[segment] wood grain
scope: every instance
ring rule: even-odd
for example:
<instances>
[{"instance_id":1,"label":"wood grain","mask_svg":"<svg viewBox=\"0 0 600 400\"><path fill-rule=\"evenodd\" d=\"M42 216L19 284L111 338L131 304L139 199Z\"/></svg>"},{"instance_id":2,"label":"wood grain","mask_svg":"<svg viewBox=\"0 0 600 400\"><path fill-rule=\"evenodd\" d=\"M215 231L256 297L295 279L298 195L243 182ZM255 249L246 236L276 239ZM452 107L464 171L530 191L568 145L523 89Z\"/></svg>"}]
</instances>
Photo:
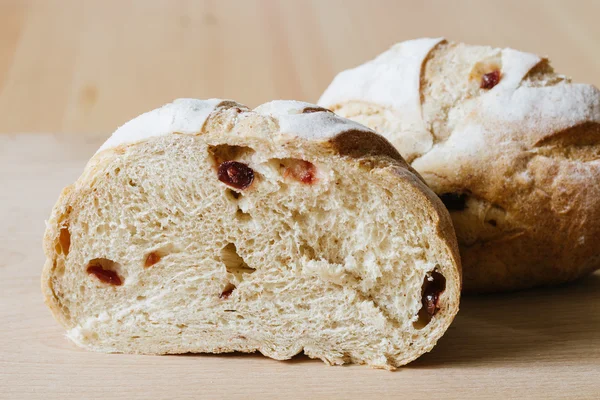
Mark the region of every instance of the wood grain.
<instances>
[{"instance_id":1,"label":"wood grain","mask_svg":"<svg viewBox=\"0 0 600 400\"><path fill-rule=\"evenodd\" d=\"M583 82L600 83L597 41L600 36L599 1L385 1L165 0L0 0L0 253L0 399L69 399L362 398L535 398L594 399L600 397L600 273L566 287L484 297L465 297L456 321L432 352L394 373L359 366L327 367L321 362L301 356L289 362L277 362L258 355L129 356L88 353L70 344L43 304L38 281L44 259L41 248L44 221L61 189L79 177L84 165L108 133L131 117L178 97L227 97L254 106L277 97L314 101L337 71L360 63L400 40L424 36L443 36L462 41L512 47L552 56L556 69ZM30 134L25 132L58 132L53 134Z\"/></svg>"}]
</instances>

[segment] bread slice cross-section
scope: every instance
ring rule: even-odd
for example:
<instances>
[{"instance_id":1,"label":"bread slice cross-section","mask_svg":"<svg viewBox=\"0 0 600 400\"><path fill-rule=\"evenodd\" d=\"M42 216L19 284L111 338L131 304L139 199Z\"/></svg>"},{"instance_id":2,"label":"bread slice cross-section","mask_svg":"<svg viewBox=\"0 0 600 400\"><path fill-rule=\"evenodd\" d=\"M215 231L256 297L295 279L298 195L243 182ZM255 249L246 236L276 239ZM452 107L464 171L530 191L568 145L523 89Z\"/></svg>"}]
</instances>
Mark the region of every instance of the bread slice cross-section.
<instances>
[{"instance_id":1,"label":"bread slice cross-section","mask_svg":"<svg viewBox=\"0 0 600 400\"><path fill-rule=\"evenodd\" d=\"M369 129L313 105L289 101L268 102L253 111L232 101L182 99L136 118L117 130L92 158L79 179L63 191L48 222L43 246L47 257L42 279L43 293L56 319L66 328L68 337L80 346L96 351L153 354L200 352L259 352L274 359L288 359L301 352L330 364L352 362L390 369L404 364L431 350L458 312L461 268L451 221L443 205L386 140Z\"/></svg>"}]
</instances>

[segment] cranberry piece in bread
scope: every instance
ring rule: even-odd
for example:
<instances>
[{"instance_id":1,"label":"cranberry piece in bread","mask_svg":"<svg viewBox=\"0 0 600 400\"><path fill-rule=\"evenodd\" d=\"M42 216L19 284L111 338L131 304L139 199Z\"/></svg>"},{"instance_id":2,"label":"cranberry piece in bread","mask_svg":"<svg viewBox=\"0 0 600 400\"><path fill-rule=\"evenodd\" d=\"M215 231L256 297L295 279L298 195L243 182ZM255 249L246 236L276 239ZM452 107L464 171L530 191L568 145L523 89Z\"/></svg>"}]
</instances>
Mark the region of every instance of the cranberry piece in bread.
<instances>
[{"instance_id":1,"label":"cranberry piece in bread","mask_svg":"<svg viewBox=\"0 0 600 400\"><path fill-rule=\"evenodd\" d=\"M238 189L246 189L251 185L254 179L254 175L253 170L246 165L246 164L235 161L225 161L219 165L218 172L218 178L221 182Z\"/></svg>"}]
</instances>

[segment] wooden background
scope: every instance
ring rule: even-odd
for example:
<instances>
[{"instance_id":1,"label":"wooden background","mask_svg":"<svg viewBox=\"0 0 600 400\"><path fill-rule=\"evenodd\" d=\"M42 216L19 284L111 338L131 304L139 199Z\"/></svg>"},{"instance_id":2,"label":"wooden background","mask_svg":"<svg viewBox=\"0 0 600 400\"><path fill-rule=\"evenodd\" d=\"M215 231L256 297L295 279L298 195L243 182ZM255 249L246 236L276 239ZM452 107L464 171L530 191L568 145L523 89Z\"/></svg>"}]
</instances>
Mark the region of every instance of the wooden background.
<instances>
[{"instance_id":1,"label":"wooden background","mask_svg":"<svg viewBox=\"0 0 600 400\"><path fill-rule=\"evenodd\" d=\"M400 40L425 36L443 36L460 41L518 48L551 56L555 68L579 81L600 84L599 23L600 1L440 1L314 0L310 1L152 0L48 0L28 1L0 0L0 292L0 399L306 398L531 398L600 399L600 274L566 287L504 295L464 298L456 321L432 352L394 374L358 366L330 368L301 356L290 362L276 362L257 355L144 357L87 353L68 342L42 303L38 277L44 260L41 247L44 222L61 188L76 179L87 160L106 136L126 120L178 97L225 97L254 106L277 97L315 101L337 71L361 63Z\"/></svg>"},{"instance_id":2,"label":"wooden background","mask_svg":"<svg viewBox=\"0 0 600 400\"><path fill-rule=\"evenodd\" d=\"M444 36L458 41L516 48L550 56L557 70L579 81L600 84L599 22L600 1L502 0L487 1L351 0L181 0L44 0L32 1L0 0L0 132L50 132L105 134L132 117L179 97L230 98L253 107L277 98L316 101L335 73L371 58L397 41L426 36Z\"/></svg>"}]
</instances>

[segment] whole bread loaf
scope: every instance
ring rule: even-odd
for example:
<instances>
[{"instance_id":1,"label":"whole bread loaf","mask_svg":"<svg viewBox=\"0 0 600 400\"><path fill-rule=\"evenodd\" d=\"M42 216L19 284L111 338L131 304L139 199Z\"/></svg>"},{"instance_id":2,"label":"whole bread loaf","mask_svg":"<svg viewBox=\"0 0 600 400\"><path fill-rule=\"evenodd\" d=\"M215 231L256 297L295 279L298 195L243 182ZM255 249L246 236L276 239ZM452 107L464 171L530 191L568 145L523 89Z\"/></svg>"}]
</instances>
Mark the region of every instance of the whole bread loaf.
<instances>
[{"instance_id":1,"label":"whole bread loaf","mask_svg":"<svg viewBox=\"0 0 600 400\"><path fill-rule=\"evenodd\" d=\"M44 247L47 258L41 283L47 304L75 344L97 351L154 354L197 352L260 352L275 359L288 359L301 352L331 364L354 362L384 368L395 368L432 349L458 312L460 289L460 268L458 249L449 214L440 201L385 139L364 127L311 104L283 100L264 104L253 111L232 101L183 99L138 117L117 130L88 163L80 179L63 191L47 224Z\"/></svg>"},{"instance_id":2,"label":"whole bread loaf","mask_svg":"<svg viewBox=\"0 0 600 400\"><path fill-rule=\"evenodd\" d=\"M353 69L341 72L322 95L319 104L341 115L371 127L390 141L442 199L450 211L459 242L464 272L464 289L470 291L501 291L567 282L590 273L600 267L600 91L591 85L573 83L567 78L554 72L547 59L520 51L454 43L441 39L420 39L400 43L371 61Z\"/></svg>"}]
</instances>

